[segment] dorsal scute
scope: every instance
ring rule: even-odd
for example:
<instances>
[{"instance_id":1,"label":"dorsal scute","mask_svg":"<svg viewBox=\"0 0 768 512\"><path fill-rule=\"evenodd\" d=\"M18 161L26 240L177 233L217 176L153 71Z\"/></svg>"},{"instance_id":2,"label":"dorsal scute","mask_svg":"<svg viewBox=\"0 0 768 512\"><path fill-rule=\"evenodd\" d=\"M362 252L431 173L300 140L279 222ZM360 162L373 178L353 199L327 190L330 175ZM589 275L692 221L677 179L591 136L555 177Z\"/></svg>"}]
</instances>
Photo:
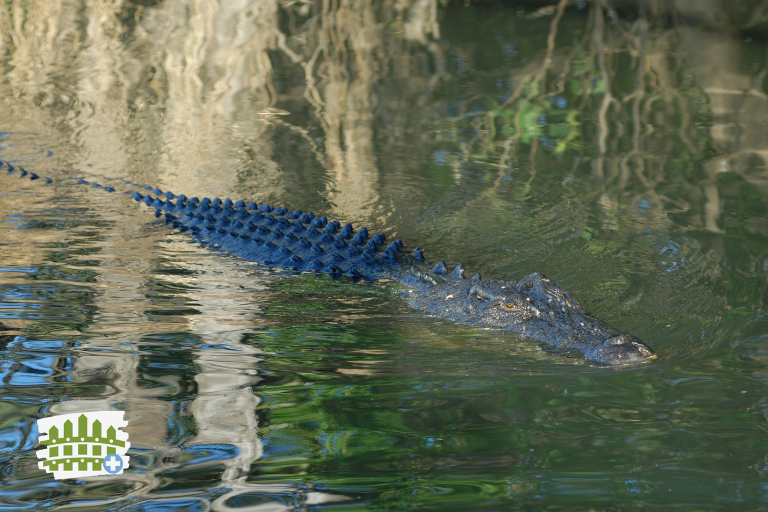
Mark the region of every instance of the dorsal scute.
<instances>
[{"instance_id":1,"label":"dorsal scute","mask_svg":"<svg viewBox=\"0 0 768 512\"><path fill-rule=\"evenodd\" d=\"M136 192L134 198L156 208L156 214L181 231L191 231L194 237L204 245L215 250L224 250L249 260L299 271L322 271L334 277L346 275L354 279L373 278L401 267L396 255L404 245L400 240L387 241L387 236L381 233L371 236L367 228L361 227L352 240L355 230L351 224L342 225L339 221L303 213L299 210L290 211L286 208L216 198L212 200L205 197L201 202L187 200L186 196L160 197L145 196ZM440 279L435 274L424 274L421 282L430 286L438 283Z\"/></svg>"},{"instance_id":2,"label":"dorsal scute","mask_svg":"<svg viewBox=\"0 0 768 512\"><path fill-rule=\"evenodd\" d=\"M446 262L439 262L433 267L431 271L436 274L442 275L447 273L447 267L445 263Z\"/></svg>"}]
</instances>

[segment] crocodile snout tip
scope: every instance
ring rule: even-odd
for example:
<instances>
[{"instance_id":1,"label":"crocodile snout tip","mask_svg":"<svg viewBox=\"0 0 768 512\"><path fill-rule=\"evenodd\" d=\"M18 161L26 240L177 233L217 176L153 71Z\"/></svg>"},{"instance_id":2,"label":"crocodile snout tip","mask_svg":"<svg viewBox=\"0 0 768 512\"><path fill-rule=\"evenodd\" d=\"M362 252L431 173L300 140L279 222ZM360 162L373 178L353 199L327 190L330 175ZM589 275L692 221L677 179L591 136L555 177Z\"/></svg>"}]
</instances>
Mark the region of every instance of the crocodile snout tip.
<instances>
[{"instance_id":1,"label":"crocodile snout tip","mask_svg":"<svg viewBox=\"0 0 768 512\"><path fill-rule=\"evenodd\" d=\"M620 334L605 340L587 357L592 361L608 365L625 365L643 363L657 358L657 356L654 350L649 347L639 339L633 336L626 334Z\"/></svg>"}]
</instances>

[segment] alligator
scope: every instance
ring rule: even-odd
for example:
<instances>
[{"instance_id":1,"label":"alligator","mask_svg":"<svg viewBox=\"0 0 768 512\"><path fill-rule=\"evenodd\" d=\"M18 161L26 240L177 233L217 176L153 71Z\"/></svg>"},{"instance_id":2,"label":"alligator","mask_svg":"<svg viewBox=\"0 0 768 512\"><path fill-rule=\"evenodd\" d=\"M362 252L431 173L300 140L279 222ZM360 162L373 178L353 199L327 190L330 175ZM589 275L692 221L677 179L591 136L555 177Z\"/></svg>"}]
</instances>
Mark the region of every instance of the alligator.
<instances>
[{"instance_id":1,"label":"alligator","mask_svg":"<svg viewBox=\"0 0 768 512\"><path fill-rule=\"evenodd\" d=\"M615 329L593 316L566 291L541 274L534 273L517 281L484 279L478 274L468 278L463 265L459 264L451 272L443 261L429 269L422 250L417 247L411 255L402 251L404 244L399 240L388 242L383 232L372 236L364 226L354 231L352 226L300 211L251 202L189 197L134 183L127 180L118 180L135 189L124 192L153 210L156 216L211 249L225 251L246 260L299 272L310 271L323 272L335 278L345 275L355 280L395 279L404 285L403 294L412 308L465 325L506 330L551 344L559 349L579 351L591 362L611 366L641 363L656 358L655 352L638 338ZM7 169L7 174L51 184L53 180L0 160L0 167ZM112 193L118 190L93 181L69 177L65 179Z\"/></svg>"}]
</instances>

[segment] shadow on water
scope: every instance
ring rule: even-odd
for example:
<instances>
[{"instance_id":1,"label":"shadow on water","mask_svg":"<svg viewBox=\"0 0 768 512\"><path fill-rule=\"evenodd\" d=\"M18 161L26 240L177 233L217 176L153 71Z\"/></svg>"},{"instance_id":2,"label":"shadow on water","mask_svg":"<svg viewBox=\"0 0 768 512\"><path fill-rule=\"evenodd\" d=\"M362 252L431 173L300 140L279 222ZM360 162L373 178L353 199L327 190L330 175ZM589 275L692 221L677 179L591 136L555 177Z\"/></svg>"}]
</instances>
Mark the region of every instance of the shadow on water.
<instances>
[{"instance_id":1,"label":"shadow on water","mask_svg":"<svg viewBox=\"0 0 768 512\"><path fill-rule=\"evenodd\" d=\"M100 2L11 0L0 7L0 158L58 179L49 187L0 175L0 442L2 507L17 508L67 507L85 510L274 510L343 509L495 510L516 508L587 509L759 509L765 501L768 327L764 318L768 269L768 12L760 1L670 3L661 1L517 2L426 0ZM435 257L496 278L516 279L536 270L551 277L604 321L640 337L660 353L651 365L617 371L596 366L525 339L441 322L412 312L386 282L358 283L311 275L291 275L206 250L165 226L125 196L86 188L61 178L94 175L125 178L187 195L233 197L316 211L401 238ZM123 476L57 480L37 468L37 418L89 410L125 410L132 466Z\"/></svg>"}]
</instances>

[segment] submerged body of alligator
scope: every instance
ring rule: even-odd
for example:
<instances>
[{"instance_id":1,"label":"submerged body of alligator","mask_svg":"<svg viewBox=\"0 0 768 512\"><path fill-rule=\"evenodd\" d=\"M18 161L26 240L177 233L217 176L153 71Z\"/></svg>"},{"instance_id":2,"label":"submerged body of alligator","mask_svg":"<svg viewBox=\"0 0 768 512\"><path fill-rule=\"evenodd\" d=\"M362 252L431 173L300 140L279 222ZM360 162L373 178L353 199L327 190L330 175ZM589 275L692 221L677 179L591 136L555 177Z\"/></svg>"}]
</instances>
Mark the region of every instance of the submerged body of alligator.
<instances>
[{"instance_id":1,"label":"submerged body of alligator","mask_svg":"<svg viewBox=\"0 0 768 512\"><path fill-rule=\"evenodd\" d=\"M411 306L421 311L467 325L504 329L543 341L562 349L580 350L589 361L610 365L642 362L656 357L652 349L633 336L619 332L593 316L566 292L542 275L534 273L518 281L487 280L477 275L465 279L463 265L459 265L450 273L443 262L426 271L417 268L425 259L418 248L411 256L401 253L403 245L399 240L387 244L382 233L371 237L365 227L354 232L351 225L316 217L311 214L242 201L197 199L151 189L153 195L136 192L126 192L155 210L155 214L182 231L188 231L199 241L212 248L229 252L246 260L303 271L321 271L334 276L347 275L355 279L393 278L407 286L406 296ZM22 178L41 179L37 175L0 161L10 174L20 173ZM79 179L78 182L112 192L116 189ZM48 184L54 180L42 178Z\"/></svg>"}]
</instances>

